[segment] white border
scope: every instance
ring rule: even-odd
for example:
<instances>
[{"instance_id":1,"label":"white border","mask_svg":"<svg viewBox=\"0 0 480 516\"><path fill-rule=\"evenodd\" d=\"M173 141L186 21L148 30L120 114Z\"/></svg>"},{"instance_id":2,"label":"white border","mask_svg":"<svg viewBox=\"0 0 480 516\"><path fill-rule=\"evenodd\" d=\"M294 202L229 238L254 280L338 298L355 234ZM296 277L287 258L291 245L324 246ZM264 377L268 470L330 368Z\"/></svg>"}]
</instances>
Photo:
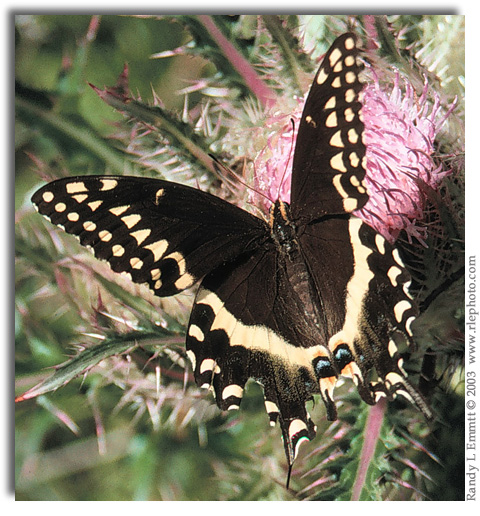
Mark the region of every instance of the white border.
<instances>
[{"instance_id":1,"label":"white border","mask_svg":"<svg viewBox=\"0 0 480 516\"><path fill-rule=\"evenodd\" d=\"M93 0L84 0L78 4L55 1L36 3L19 0L3 3L4 11L2 31L4 42L1 47L2 70L6 83L2 91L2 113L8 114L3 120L0 142L4 164L1 174L1 199L0 234L7 240L2 247L5 251L0 255L2 270L14 290L13 267L9 246L13 241L13 233L10 216L13 212L14 179L13 160L13 111L12 107L14 64L13 50L14 46L13 17L15 13L55 12L68 14L81 13L129 13L167 12L171 14L182 12L225 12L225 3L209 0L198 2L177 0L173 2L146 0L136 4L122 0L101 3ZM419 5L419 1L405 0L397 4L375 1L360 4L338 0L330 4L318 1L288 2L281 0L266 2L255 0L244 0L236 4L228 3L228 14L244 13L248 11L252 14L270 12L299 14L327 11L333 14L344 12L359 13L389 13L396 14L400 12L422 14L451 12L465 15L467 24L466 35L468 82L473 86L470 96L471 102L467 102L468 109L466 135L466 147L472 149L479 148L479 136L480 104L478 99L479 71L479 47L477 35L479 30L478 4L470 0L451 2L443 0L428 0ZM0 316L0 327L6 329L6 334L2 342L2 348L7 356L2 361L4 386L0 413L8 425L1 425L3 450L2 457L9 457L13 436L12 415L13 389L8 380L13 379L13 363L8 362L14 355L6 350L13 345L8 329L13 331L12 307L6 294ZM466 196L468 217L466 226L467 246L466 256L475 254L480 261L480 240L478 236L478 221L480 214L476 214L473 208L478 208L478 177L480 173L480 161L473 152L467 159L467 183ZM10 485L13 472L8 470L11 465L2 460L1 485L5 486L1 498L2 506L13 501L13 494L5 490ZM67 502L59 504L44 502L40 508L49 511L65 511L64 503L68 503L68 513L74 515L89 509L83 504ZM389 514L403 514L406 507L402 504L389 502ZM115 503L114 513L120 515L131 509L127 503ZM292 510L290 505L282 505L268 506L268 511L274 510L276 514ZM426 509L420 504L410 504L407 511L416 513ZM244 505L231 504L228 512L245 511ZM320 509L329 510L329 506L324 502ZM171 508L163 506L159 509L167 511ZM28 504L29 512L36 509ZM22 510L16 503L15 511Z\"/></svg>"}]
</instances>

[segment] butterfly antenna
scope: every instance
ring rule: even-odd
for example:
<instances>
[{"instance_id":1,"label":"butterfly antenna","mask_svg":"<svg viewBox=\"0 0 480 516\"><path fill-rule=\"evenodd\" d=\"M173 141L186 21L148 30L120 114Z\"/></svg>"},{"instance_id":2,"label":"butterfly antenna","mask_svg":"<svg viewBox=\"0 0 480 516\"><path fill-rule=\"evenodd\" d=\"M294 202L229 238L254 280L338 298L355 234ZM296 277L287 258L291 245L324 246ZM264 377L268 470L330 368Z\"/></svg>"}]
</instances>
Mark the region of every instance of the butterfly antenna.
<instances>
[{"instance_id":1,"label":"butterfly antenna","mask_svg":"<svg viewBox=\"0 0 480 516\"><path fill-rule=\"evenodd\" d=\"M254 188L246 183L240 175L231 169L227 167L222 163L213 155L209 153L209 155L213 161L213 166L216 172L218 177L225 182L230 189L233 194L238 188L237 184L231 180L225 172L232 176L241 184L246 188L261 196L270 202L273 202L269 197L262 192Z\"/></svg>"},{"instance_id":2,"label":"butterfly antenna","mask_svg":"<svg viewBox=\"0 0 480 516\"><path fill-rule=\"evenodd\" d=\"M277 193L277 199L280 198L280 192L284 183L284 181L290 160L292 155L294 139L295 131L295 122L293 118L290 119L290 120L292 127L292 134L291 145L288 157L279 186Z\"/></svg>"}]
</instances>

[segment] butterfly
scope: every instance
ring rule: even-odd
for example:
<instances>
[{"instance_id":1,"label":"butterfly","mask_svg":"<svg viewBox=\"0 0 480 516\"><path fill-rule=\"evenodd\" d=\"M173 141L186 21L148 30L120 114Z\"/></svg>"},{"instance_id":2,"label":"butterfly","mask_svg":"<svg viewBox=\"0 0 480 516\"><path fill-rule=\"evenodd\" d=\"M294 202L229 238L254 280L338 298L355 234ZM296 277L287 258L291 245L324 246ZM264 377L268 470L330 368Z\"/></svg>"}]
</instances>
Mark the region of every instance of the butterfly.
<instances>
[{"instance_id":1,"label":"butterfly","mask_svg":"<svg viewBox=\"0 0 480 516\"><path fill-rule=\"evenodd\" d=\"M430 411L419 392L408 382L396 341L412 342L411 326L417 311L408 290L410 279L397 249L352 213L366 204L369 195L364 181L366 165L360 77L363 66L356 36L350 32L339 37L327 52L314 79L300 121L293 161L290 203L275 200L264 220L218 197L184 185L158 179L122 176L89 176L60 179L45 185L31 197L39 212L92 249L96 257L107 261L115 272L127 274L133 282L145 284L159 297L172 296L200 282L187 327L186 352L192 363L196 384L214 391L216 402L222 410L239 409L247 381L252 378L263 386L265 406L271 425L280 424L289 472L301 444L314 438L316 429L305 405L318 393L325 404L327 419L337 419L334 390L340 376L353 380L363 401L374 405L382 395L390 399L402 394L429 417Z\"/></svg>"}]
</instances>

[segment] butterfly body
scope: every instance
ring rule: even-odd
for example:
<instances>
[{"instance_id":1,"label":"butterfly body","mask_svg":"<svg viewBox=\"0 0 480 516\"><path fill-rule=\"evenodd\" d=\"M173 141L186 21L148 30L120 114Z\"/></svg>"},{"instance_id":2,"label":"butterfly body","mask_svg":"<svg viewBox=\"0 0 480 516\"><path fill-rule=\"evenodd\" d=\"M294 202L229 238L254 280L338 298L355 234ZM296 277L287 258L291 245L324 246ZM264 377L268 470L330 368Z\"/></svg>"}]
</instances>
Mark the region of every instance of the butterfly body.
<instances>
[{"instance_id":1,"label":"butterfly body","mask_svg":"<svg viewBox=\"0 0 480 516\"><path fill-rule=\"evenodd\" d=\"M302 115L294 154L290 203L276 200L265 220L208 193L168 181L134 177L91 176L57 180L41 188L31 199L42 214L74 235L99 258L107 261L114 271L128 274L134 282L146 284L158 297L174 295L200 282L187 329L186 348L198 385L213 390L218 406L225 410L239 408L249 377L263 385L265 405L271 424L280 423L288 464L292 464L301 443L313 438L316 430L305 405L318 392L325 404L328 420L336 419L334 389L340 375L352 379L364 401L372 405L382 396L405 395L427 414L429 409L407 380L395 342L396 336L411 342L411 325L417 312L408 292L409 278L397 250L351 212L363 206L368 198L364 182L365 168L365 148L362 138L360 63L354 34L346 34L337 39L326 55L315 78ZM375 384L371 379L372 371L378 376Z\"/></svg>"}]
</instances>

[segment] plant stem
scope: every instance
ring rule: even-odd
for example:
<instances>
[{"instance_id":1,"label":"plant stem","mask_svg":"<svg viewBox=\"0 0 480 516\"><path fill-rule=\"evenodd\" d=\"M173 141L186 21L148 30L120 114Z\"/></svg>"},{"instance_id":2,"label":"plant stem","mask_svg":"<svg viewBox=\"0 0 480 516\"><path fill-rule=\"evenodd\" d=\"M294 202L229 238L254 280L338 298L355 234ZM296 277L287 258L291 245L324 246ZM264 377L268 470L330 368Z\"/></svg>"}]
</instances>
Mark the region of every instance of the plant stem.
<instances>
[{"instance_id":1,"label":"plant stem","mask_svg":"<svg viewBox=\"0 0 480 516\"><path fill-rule=\"evenodd\" d=\"M359 464L352 490L351 501L360 501L368 471L370 467L380 435L382 425L387 406L386 398L381 398L376 405L372 406L369 410L363 434L364 438Z\"/></svg>"},{"instance_id":2,"label":"plant stem","mask_svg":"<svg viewBox=\"0 0 480 516\"><path fill-rule=\"evenodd\" d=\"M204 15L197 15L199 20L207 30L227 58L243 79L248 87L263 106L267 107L271 105L275 102L276 95L274 91L269 88L259 76L253 67L241 54L234 46L222 33L213 20L212 16Z\"/></svg>"}]
</instances>

